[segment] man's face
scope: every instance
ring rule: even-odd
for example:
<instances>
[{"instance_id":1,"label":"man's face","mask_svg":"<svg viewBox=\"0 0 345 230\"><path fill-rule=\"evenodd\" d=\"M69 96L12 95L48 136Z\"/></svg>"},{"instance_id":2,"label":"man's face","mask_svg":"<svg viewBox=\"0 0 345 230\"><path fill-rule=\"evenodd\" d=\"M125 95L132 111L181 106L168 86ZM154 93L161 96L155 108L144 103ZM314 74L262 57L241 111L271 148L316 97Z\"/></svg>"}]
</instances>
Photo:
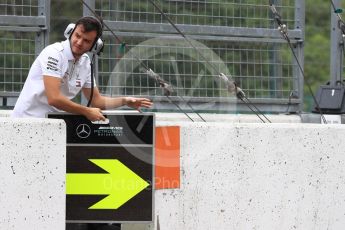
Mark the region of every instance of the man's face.
<instances>
[{"instance_id":1,"label":"man's face","mask_svg":"<svg viewBox=\"0 0 345 230\"><path fill-rule=\"evenodd\" d=\"M97 35L97 31L93 31L85 32L84 30L84 26L80 24L79 26L78 24L72 35L71 40L71 49L73 54L75 58L78 58L83 54L89 51L95 40Z\"/></svg>"}]
</instances>

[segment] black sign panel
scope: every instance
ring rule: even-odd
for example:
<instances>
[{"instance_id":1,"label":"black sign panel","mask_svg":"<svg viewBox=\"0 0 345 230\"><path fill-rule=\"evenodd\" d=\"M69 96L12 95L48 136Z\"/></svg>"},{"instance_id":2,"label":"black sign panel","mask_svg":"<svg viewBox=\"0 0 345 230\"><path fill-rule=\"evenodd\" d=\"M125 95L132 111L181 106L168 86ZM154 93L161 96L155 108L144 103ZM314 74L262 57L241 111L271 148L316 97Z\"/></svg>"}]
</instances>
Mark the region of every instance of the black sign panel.
<instances>
[{"instance_id":1,"label":"black sign panel","mask_svg":"<svg viewBox=\"0 0 345 230\"><path fill-rule=\"evenodd\" d=\"M153 151L154 129L154 114L106 114L108 121L104 123L92 123L83 116L60 113L47 115L47 117L65 120L67 128L67 149L66 200L66 222L85 222L89 223L96 222L151 222L153 218Z\"/></svg>"}]
</instances>

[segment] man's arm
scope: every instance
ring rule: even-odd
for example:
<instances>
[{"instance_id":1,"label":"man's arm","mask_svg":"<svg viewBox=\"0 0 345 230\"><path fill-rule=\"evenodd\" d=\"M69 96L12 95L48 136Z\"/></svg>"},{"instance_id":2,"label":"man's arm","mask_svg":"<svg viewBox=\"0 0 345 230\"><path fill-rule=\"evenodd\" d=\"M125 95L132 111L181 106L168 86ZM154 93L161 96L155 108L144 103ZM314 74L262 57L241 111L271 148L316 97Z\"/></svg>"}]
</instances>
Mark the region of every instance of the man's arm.
<instances>
[{"instance_id":1,"label":"man's arm","mask_svg":"<svg viewBox=\"0 0 345 230\"><path fill-rule=\"evenodd\" d=\"M99 91L97 87L94 87L93 97L91 103L93 107L96 107L102 109L102 110L107 109L111 109L125 105L138 110L139 111L140 111L140 107L143 107L148 108L152 106L152 102L148 99L146 98L124 97L118 97L114 98L110 97L102 96ZM91 89L89 88L83 88L83 92L86 98L89 99L91 94Z\"/></svg>"},{"instance_id":2,"label":"man's arm","mask_svg":"<svg viewBox=\"0 0 345 230\"><path fill-rule=\"evenodd\" d=\"M88 119L92 121L101 120L105 120L105 118L102 114L100 108L89 108L76 103L70 100L66 97L60 92L61 80L60 78L49 76L43 76L43 79L45 88L45 92L48 100L48 104L55 107L56 108L70 113L83 115L87 117Z\"/></svg>"}]
</instances>

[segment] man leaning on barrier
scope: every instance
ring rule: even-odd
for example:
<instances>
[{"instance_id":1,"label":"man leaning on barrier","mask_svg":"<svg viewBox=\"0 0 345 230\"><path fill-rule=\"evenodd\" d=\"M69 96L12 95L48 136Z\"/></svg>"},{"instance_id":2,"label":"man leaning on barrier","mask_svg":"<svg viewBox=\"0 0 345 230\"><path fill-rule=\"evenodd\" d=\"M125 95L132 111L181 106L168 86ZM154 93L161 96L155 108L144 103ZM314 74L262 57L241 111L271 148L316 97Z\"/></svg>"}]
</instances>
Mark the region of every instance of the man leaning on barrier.
<instances>
[{"instance_id":1,"label":"man leaning on barrier","mask_svg":"<svg viewBox=\"0 0 345 230\"><path fill-rule=\"evenodd\" d=\"M147 108L152 106L152 102L146 98L120 97L114 98L102 96L96 86L92 87L91 62L90 58L86 53L90 51L94 54L99 52L104 44L100 39L102 32L102 22L96 18L92 17L81 17L75 24L71 24L71 30L67 32L67 40L47 46L39 55L32 65L23 88L12 113L12 117L45 117L48 112L66 111L70 113L83 115L92 121L106 120L102 113L102 109L107 109L114 108L125 105L140 110L141 106ZM120 229L120 225L96 224L67 224L67 230L88 230L95 229L99 230L112 229ZM74 102L72 100L81 90L88 100L93 93L91 107L84 106Z\"/></svg>"},{"instance_id":2,"label":"man leaning on barrier","mask_svg":"<svg viewBox=\"0 0 345 230\"><path fill-rule=\"evenodd\" d=\"M90 58L86 53L90 51L99 53L103 45L100 39L102 32L102 23L96 17L83 17L75 23L68 35L68 39L64 41L47 46L36 59L32 65L25 83L12 113L12 117L45 117L48 112L66 111L70 113L83 115L92 121L101 120L105 120L101 110L114 108L125 105L140 110L140 107L151 107L152 103L149 99L145 98L123 97L114 98L102 96L95 85L92 92ZM72 100L81 90L87 99L93 94L91 107L84 106L74 102Z\"/></svg>"}]
</instances>

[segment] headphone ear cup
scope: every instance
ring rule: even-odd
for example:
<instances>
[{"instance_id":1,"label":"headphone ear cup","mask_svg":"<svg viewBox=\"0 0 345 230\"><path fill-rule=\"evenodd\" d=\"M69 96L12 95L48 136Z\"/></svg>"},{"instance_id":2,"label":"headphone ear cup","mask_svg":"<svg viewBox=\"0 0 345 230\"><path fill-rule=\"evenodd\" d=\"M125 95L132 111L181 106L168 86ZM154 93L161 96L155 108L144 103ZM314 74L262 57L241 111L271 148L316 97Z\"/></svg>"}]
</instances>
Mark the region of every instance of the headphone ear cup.
<instances>
[{"instance_id":1,"label":"headphone ear cup","mask_svg":"<svg viewBox=\"0 0 345 230\"><path fill-rule=\"evenodd\" d=\"M75 28L75 24L73 23L72 23L68 25L65 30L64 33L65 38L69 39Z\"/></svg>"},{"instance_id":2,"label":"headphone ear cup","mask_svg":"<svg viewBox=\"0 0 345 230\"><path fill-rule=\"evenodd\" d=\"M103 51L104 45L104 44L101 38L98 38L94 45L93 46L90 50L90 52L94 53L98 55Z\"/></svg>"}]
</instances>

